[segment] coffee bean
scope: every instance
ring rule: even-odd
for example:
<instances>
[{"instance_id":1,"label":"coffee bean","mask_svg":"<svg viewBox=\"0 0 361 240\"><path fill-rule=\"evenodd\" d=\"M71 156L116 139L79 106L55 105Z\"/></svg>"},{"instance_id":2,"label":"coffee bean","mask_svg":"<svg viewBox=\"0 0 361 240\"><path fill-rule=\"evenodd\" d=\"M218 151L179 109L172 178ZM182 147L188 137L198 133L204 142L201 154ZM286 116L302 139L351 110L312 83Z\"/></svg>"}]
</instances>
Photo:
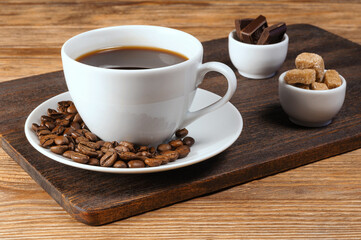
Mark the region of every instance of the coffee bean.
<instances>
[{"instance_id":1,"label":"coffee bean","mask_svg":"<svg viewBox=\"0 0 361 240\"><path fill-rule=\"evenodd\" d=\"M63 134L62 132L63 136L71 137L72 136L72 132L76 131L75 130L71 128L65 128L62 126L60 127L63 127ZM54 128L55 129L58 127Z\"/></svg>"},{"instance_id":2,"label":"coffee bean","mask_svg":"<svg viewBox=\"0 0 361 240\"><path fill-rule=\"evenodd\" d=\"M153 154L154 153L156 152L156 148L154 147L150 147L149 150L149 152Z\"/></svg>"},{"instance_id":3,"label":"coffee bean","mask_svg":"<svg viewBox=\"0 0 361 240\"><path fill-rule=\"evenodd\" d=\"M183 144L188 146L191 147L195 142L194 138L190 137L186 137L182 140L183 142Z\"/></svg>"},{"instance_id":4,"label":"coffee bean","mask_svg":"<svg viewBox=\"0 0 361 240\"><path fill-rule=\"evenodd\" d=\"M46 137L50 135L46 135L43 137L39 138L40 142L40 145L45 148L47 148L53 145L54 143L54 138L48 138Z\"/></svg>"},{"instance_id":5,"label":"coffee bean","mask_svg":"<svg viewBox=\"0 0 361 240\"><path fill-rule=\"evenodd\" d=\"M60 145L68 145L69 143L69 139L67 137L63 136L57 136L54 140L55 144Z\"/></svg>"},{"instance_id":6,"label":"coffee bean","mask_svg":"<svg viewBox=\"0 0 361 240\"><path fill-rule=\"evenodd\" d=\"M83 135L81 132L74 130L71 132L71 137L73 137L75 139L79 137L82 137Z\"/></svg>"},{"instance_id":7,"label":"coffee bean","mask_svg":"<svg viewBox=\"0 0 361 240\"><path fill-rule=\"evenodd\" d=\"M156 158L147 158L144 160L145 164L146 164L150 167L160 166L162 163L163 162L162 159Z\"/></svg>"},{"instance_id":8,"label":"coffee bean","mask_svg":"<svg viewBox=\"0 0 361 240\"><path fill-rule=\"evenodd\" d=\"M78 123L83 121L79 113L76 113L73 119L73 122L78 122Z\"/></svg>"},{"instance_id":9,"label":"coffee bean","mask_svg":"<svg viewBox=\"0 0 361 240\"><path fill-rule=\"evenodd\" d=\"M52 133L59 135L63 134L65 130L65 127L61 125L59 125L55 126L52 130Z\"/></svg>"},{"instance_id":10,"label":"coffee bean","mask_svg":"<svg viewBox=\"0 0 361 240\"><path fill-rule=\"evenodd\" d=\"M63 113L57 111L53 109L50 109L50 107L47 111L48 116L54 118L62 118L64 116Z\"/></svg>"},{"instance_id":11,"label":"coffee bean","mask_svg":"<svg viewBox=\"0 0 361 240\"><path fill-rule=\"evenodd\" d=\"M72 152L75 148L75 144L72 142L70 142L68 146L69 146L69 150L72 150Z\"/></svg>"},{"instance_id":12,"label":"coffee bean","mask_svg":"<svg viewBox=\"0 0 361 240\"><path fill-rule=\"evenodd\" d=\"M39 126L38 124L34 124L33 123L32 128L35 132L37 132L41 130L47 130L49 129L45 126Z\"/></svg>"},{"instance_id":13,"label":"coffee bean","mask_svg":"<svg viewBox=\"0 0 361 240\"><path fill-rule=\"evenodd\" d=\"M176 148L183 145L183 142L181 140L177 139L178 140L173 140L169 142L169 146L170 144L172 148Z\"/></svg>"},{"instance_id":14,"label":"coffee bean","mask_svg":"<svg viewBox=\"0 0 361 240\"><path fill-rule=\"evenodd\" d=\"M126 141L120 141L118 145L124 146L128 148L130 152L131 150L132 152L136 149L134 149L134 144Z\"/></svg>"},{"instance_id":15,"label":"coffee bean","mask_svg":"<svg viewBox=\"0 0 361 240\"><path fill-rule=\"evenodd\" d=\"M70 125L71 128L75 130L77 129L81 129L81 127L79 123L77 122L72 122Z\"/></svg>"},{"instance_id":16,"label":"coffee bean","mask_svg":"<svg viewBox=\"0 0 361 240\"><path fill-rule=\"evenodd\" d=\"M54 129L56 126L54 122L45 122L44 125L50 130Z\"/></svg>"},{"instance_id":17,"label":"coffee bean","mask_svg":"<svg viewBox=\"0 0 361 240\"><path fill-rule=\"evenodd\" d=\"M70 148L66 145L58 145L50 147L50 150L55 153L58 154L62 155L63 153L69 149Z\"/></svg>"},{"instance_id":18,"label":"coffee bean","mask_svg":"<svg viewBox=\"0 0 361 240\"><path fill-rule=\"evenodd\" d=\"M115 162L113 166L115 168L127 168L127 164L123 161L119 160Z\"/></svg>"},{"instance_id":19,"label":"coffee bean","mask_svg":"<svg viewBox=\"0 0 361 240\"><path fill-rule=\"evenodd\" d=\"M77 146L79 150L83 149L83 148L87 151L91 151L95 152L96 151L98 146L97 147L96 143L83 141L84 142L79 142ZM94 144L96 145L93 145Z\"/></svg>"},{"instance_id":20,"label":"coffee bean","mask_svg":"<svg viewBox=\"0 0 361 240\"><path fill-rule=\"evenodd\" d=\"M185 128L177 130L175 134L177 136L175 137L182 138L188 135L188 130Z\"/></svg>"},{"instance_id":21,"label":"coffee bean","mask_svg":"<svg viewBox=\"0 0 361 240\"><path fill-rule=\"evenodd\" d=\"M81 128L84 129L88 129L84 122L81 123Z\"/></svg>"},{"instance_id":22,"label":"coffee bean","mask_svg":"<svg viewBox=\"0 0 361 240\"><path fill-rule=\"evenodd\" d=\"M104 167L109 167L113 165L117 159L117 154L115 152L109 151L107 152L106 152L100 160L100 165Z\"/></svg>"},{"instance_id":23,"label":"coffee bean","mask_svg":"<svg viewBox=\"0 0 361 240\"><path fill-rule=\"evenodd\" d=\"M114 147L112 146L114 145L110 142L104 142L103 147L108 148Z\"/></svg>"},{"instance_id":24,"label":"coffee bean","mask_svg":"<svg viewBox=\"0 0 361 240\"><path fill-rule=\"evenodd\" d=\"M81 144L93 149L96 150L100 148L100 145L99 144L95 142L85 141L80 141L79 144ZM77 140L80 138L75 139Z\"/></svg>"},{"instance_id":25,"label":"coffee bean","mask_svg":"<svg viewBox=\"0 0 361 240\"><path fill-rule=\"evenodd\" d=\"M37 130L37 131L44 130L48 130L48 128L44 125L42 125L38 127Z\"/></svg>"},{"instance_id":26,"label":"coffee bean","mask_svg":"<svg viewBox=\"0 0 361 240\"><path fill-rule=\"evenodd\" d=\"M89 165L98 166L100 166L100 162L99 159L95 158L90 158L88 162Z\"/></svg>"},{"instance_id":27,"label":"coffee bean","mask_svg":"<svg viewBox=\"0 0 361 240\"><path fill-rule=\"evenodd\" d=\"M56 119L55 123L57 124L55 125L60 125L66 127L68 127L70 125L70 121L65 119Z\"/></svg>"},{"instance_id":28,"label":"coffee bean","mask_svg":"<svg viewBox=\"0 0 361 240\"><path fill-rule=\"evenodd\" d=\"M118 154L120 158L120 159L129 161L130 160L141 159L144 157L140 156L139 156L132 152L118 152Z\"/></svg>"},{"instance_id":29,"label":"coffee bean","mask_svg":"<svg viewBox=\"0 0 361 240\"><path fill-rule=\"evenodd\" d=\"M98 150L96 151L98 155L97 156L98 159L100 159L104 154L102 151Z\"/></svg>"},{"instance_id":30,"label":"coffee bean","mask_svg":"<svg viewBox=\"0 0 361 240\"><path fill-rule=\"evenodd\" d=\"M84 142L88 142L90 140L83 136L79 136L81 137L77 137L75 140L76 143Z\"/></svg>"},{"instance_id":31,"label":"coffee bean","mask_svg":"<svg viewBox=\"0 0 361 240\"><path fill-rule=\"evenodd\" d=\"M38 136L49 135L51 133L50 130L46 129L42 130L38 130L37 133Z\"/></svg>"},{"instance_id":32,"label":"coffee bean","mask_svg":"<svg viewBox=\"0 0 361 240\"><path fill-rule=\"evenodd\" d=\"M66 114L64 118L64 119L69 121L72 122L74 118L75 114Z\"/></svg>"},{"instance_id":33,"label":"coffee bean","mask_svg":"<svg viewBox=\"0 0 361 240\"><path fill-rule=\"evenodd\" d=\"M175 149L177 150L174 151L178 152L179 156L179 158L183 158L187 156L189 154L190 150L190 149L187 145L183 145L181 146Z\"/></svg>"},{"instance_id":34,"label":"coffee bean","mask_svg":"<svg viewBox=\"0 0 361 240\"><path fill-rule=\"evenodd\" d=\"M55 113L55 114L58 113L56 110L49 108L47 109L47 113L49 116Z\"/></svg>"},{"instance_id":35,"label":"coffee bean","mask_svg":"<svg viewBox=\"0 0 361 240\"><path fill-rule=\"evenodd\" d=\"M72 104L67 108L67 112L70 113L77 113L77 110L74 104Z\"/></svg>"},{"instance_id":36,"label":"coffee bean","mask_svg":"<svg viewBox=\"0 0 361 240\"><path fill-rule=\"evenodd\" d=\"M60 101L58 102L58 106L62 106L69 107L72 103L73 105L73 102L69 100L64 100L66 101Z\"/></svg>"},{"instance_id":37,"label":"coffee bean","mask_svg":"<svg viewBox=\"0 0 361 240\"><path fill-rule=\"evenodd\" d=\"M95 143L99 144L100 147L104 147L103 146L105 142L106 141L100 140Z\"/></svg>"},{"instance_id":38,"label":"coffee bean","mask_svg":"<svg viewBox=\"0 0 361 240\"><path fill-rule=\"evenodd\" d=\"M32 125L32 129L35 133L37 131L40 126L38 124L34 123Z\"/></svg>"},{"instance_id":39,"label":"coffee bean","mask_svg":"<svg viewBox=\"0 0 361 240\"><path fill-rule=\"evenodd\" d=\"M129 168L141 168L145 167L145 163L143 161L139 160L133 160L129 161L127 165L128 165Z\"/></svg>"},{"instance_id":40,"label":"coffee bean","mask_svg":"<svg viewBox=\"0 0 361 240\"><path fill-rule=\"evenodd\" d=\"M172 148L170 144L160 144L159 146L158 144L157 150L161 152L171 150Z\"/></svg>"},{"instance_id":41,"label":"coffee bean","mask_svg":"<svg viewBox=\"0 0 361 240\"><path fill-rule=\"evenodd\" d=\"M54 139L59 135L53 134L46 134L48 135L43 135L38 138L40 139L44 138L51 139L49 138Z\"/></svg>"},{"instance_id":42,"label":"coffee bean","mask_svg":"<svg viewBox=\"0 0 361 240\"><path fill-rule=\"evenodd\" d=\"M117 145L119 146L115 147L115 149L118 153L123 152L130 152L129 148L126 148L128 147L121 145Z\"/></svg>"},{"instance_id":43,"label":"coffee bean","mask_svg":"<svg viewBox=\"0 0 361 240\"><path fill-rule=\"evenodd\" d=\"M72 104L72 101L60 101L62 102L58 102L58 108L57 108L59 112L65 113L68 111L66 111L68 107Z\"/></svg>"},{"instance_id":44,"label":"coffee bean","mask_svg":"<svg viewBox=\"0 0 361 240\"><path fill-rule=\"evenodd\" d=\"M81 153L76 152L72 152L71 155L71 159L76 162L81 163L88 163L88 162L90 158L90 157Z\"/></svg>"},{"instance_id":45,"label":"coffee bean","mask_svg":"<svg viewBox=\"0 0 361 240\"><path fill-rule=\"evenodd\" d=\"M98 155L98 154L95 149L89 147L83 144L83 142L80 142L77 147L79 151L79 152L91 157L97 157Z\"/></svg>"},{"instance_id":46,"label":"coffee bean","mask_svg":"<svg viewBox=\"0 0 361 240\"><path fill-rule=\"evenodd\" d=\"M86 131L88 130L80 129L76 129L74 130L80 134L84 135L85 131Z\"/></svg>"},{"instance_id":47,"label":"coffee bean","mask_svg":"<svg viewBox=\"0 0 361 240\"><path fill-rule=\"evenodd\" d=\"M166 151L161 153L163 154L161 155L164 155L168 157L170 162L177 160L179 156L179 153L176 151Z\"/></svg>"},{"instance_id":48,"label":"coffee bean","mask_svg":"<svg viewBox=\"0 0 361 240\"><path fill-rule=\"evenodd\" d=\"M153 154L148 152L149 151L140 151L142 152L138 152L135 154L143 159L145 157L149 158L153 157Z\"/></svg>"},{"instance_id":49,"label":"coffee bean","mask_svg":"<svg viewBox=\"0 0 361 240\"><path fill-rule=\"evenodd\" d=\"M89 139L91 141L97 141L98 139L98 137L94 134L88 131L84 133L85 137Z\"/></svg>"},{"instance_id":50,"label":"coffee bean","mask_svg":"<svg viewBox=\"0 0 361 240\"><path fill-rule=\"evenodd\" d=\"M145 146L140 146L137 150L138 152L149 151L149 147Z\"/></svg>"},{"instance_id":51,"label":"coffee bean","mask_svg":"<svg viewBox=\"0 0 361 240\"><path fill-rule=\"evenodd\" d=\"M46 148L51 146L52 144L53 146L54 140L54 139L58 136L53 134L49 134L47 135L43 135L39 137L40 145Z\"/></svg>"},{"instance_id":52,"label":"coffee bean","mask_svg":"<svg viewBox=\"0 0 361 240\"><path fill-rule=\"evenodd\" d=\"M55 120L51 117L44 115L42 115L41 118L41 122L45 122L43 123L48 122L54 122Z\"/></svg>"},{"instance_id":53,"label":"coffee bean","mask_svg":"<svg viewBox=\"0 0 361 240\"><path fill-rule=\"evenodd\" d=\"M72 154L75 153L74 151L70 150L66 151L61 155L68 158L71 158Z\"/></svg>"},{"instance_id":54,"label":"coffee bean","mask_svg":"<svg viewBox=\"0 0 361 240\"><path fill-rule=\"evenodd\" d=\"M105 153L110 149L104 146L100 148L100 152L101 150L104 154Z\"/></svg>"},{"instance_id":55,"label":"coffee bean","mask_svg":"<svg viewBox=\"0 0 361 240\"><path fill-rule=\"evenodd\" d=\"M161 165L162 164L166 164L171 160L165 155L158 155L153 158L158 159L162 161Z\"/></svg>"},{"instance_id":56,"label":"coffee bean","mask_svg":"<svg viewBox=\"0 0 361 240\"><path fill-rule=\"evenodd\" d=\"M57 108L59 112L63 113L67 113L66 112L67 107L65 106L58 106L58 108Z\"/></svg>"},{"instance_id":57,"label":"coffee bean","mask_svg":"<svg viewBox=\"0 0 361 240\"><path fill-rule=\"evenodd\" d=\"M109 148L109 150L107 150L112 152L116 153L118 152L114 149L116 148Z\"/></svg>"}]
</instances>

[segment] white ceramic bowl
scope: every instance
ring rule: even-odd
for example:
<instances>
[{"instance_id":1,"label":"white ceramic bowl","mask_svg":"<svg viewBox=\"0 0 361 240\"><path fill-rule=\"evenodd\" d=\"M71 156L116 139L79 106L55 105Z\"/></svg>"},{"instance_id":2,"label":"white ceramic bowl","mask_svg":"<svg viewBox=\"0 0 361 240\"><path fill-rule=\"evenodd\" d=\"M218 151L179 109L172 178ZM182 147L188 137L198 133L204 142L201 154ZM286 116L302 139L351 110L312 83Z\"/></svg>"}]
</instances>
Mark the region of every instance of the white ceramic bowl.
<instances>
[{"instance_id":1,"label":"white ceramic bowl","mask_svg":"<svg viewBox=\"0 0 361 240\"><path fill-rule=\"evenodd\" d=\"M346 80L340 75L342 81L342 85L336 88L328 90L311 90L299 88L288 84L284 81L285 72L279 76L279 97L282 108L287 114L292 122L298 125L309 127L320 127L328 125L340 110L344 102L346 90Z\"/></svg>"},{"instance_id":2,"label":"white ceramic bowl","mask_svg":"<svg viewBox=\"0 0 361 240\"><path fill-rule=\"evenodd\" d=\"M245 43L239 41L235 39L235 30L229 34L228 39L229 54L232 62L242 76L253 79L263 79L272 77L281 66L285 60L287 55L289 39L287 34L285 34L283 40L279 43L264 45L257 45Z\"/></svg>"}]
</instances>

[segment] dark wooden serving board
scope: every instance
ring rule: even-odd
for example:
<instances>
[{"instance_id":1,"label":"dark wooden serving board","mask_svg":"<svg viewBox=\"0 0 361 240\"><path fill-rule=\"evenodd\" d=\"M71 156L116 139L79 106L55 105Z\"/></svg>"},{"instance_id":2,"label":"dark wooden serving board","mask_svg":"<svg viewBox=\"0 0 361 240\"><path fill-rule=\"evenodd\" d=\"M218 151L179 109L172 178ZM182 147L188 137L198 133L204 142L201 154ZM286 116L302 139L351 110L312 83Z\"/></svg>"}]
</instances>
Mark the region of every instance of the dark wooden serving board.
<instances>
[{"instance_id":1,"label":"dark wooden serving board","mask_svg":"<svg viewBox=\"0 0 361 240\"><path fill-rule=\"evenodd\" d=\"M238 88L231 101L242 114L244 121L244 129L238 140L228 149L215 157L195 165L171 171L151 174L131 175L108 174L88 171L70 167L54 161L37 152L27 141L23 131L25 119L32 110L45 100L67 90L62 72L56 72L0 83L0 130L2 147L13 159L67 211L79 221L92 225L100 225L222 189L293 168L361 147L361 46L312 25L289 25L288 33L290 40L288 56L286 61L275 77L265 80L249 80L238 75ZM318 53L323 56L327 69L337 69L347 82L347 91L344 105L332 124L323 128L304 128L292 124L282 110L279 103L277 79L281 72L294 67L294 58L300 53L305 51ZM228 56L227 38L204 42L205 54L205 61L220 61L232 66ZM221 95L225 92L225 82L218 74L209 74L201 87Z\"/></svg>"}]
</instances>

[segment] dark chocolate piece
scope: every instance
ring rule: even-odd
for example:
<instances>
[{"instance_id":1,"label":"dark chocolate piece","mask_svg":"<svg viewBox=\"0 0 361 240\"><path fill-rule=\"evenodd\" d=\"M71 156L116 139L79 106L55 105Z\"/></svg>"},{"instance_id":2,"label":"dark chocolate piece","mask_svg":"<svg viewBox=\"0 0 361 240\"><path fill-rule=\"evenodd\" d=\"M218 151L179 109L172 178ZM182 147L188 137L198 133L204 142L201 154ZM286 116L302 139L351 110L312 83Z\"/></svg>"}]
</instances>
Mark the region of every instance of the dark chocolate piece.
<instances>
[{"instance_id":1,"label":"dark chocolate piece","mask_svg":"<svg viewBox=\"0 0 361 240\"><path fill-rule=\"evenodd\" d=\"M243 41L242 35L241 34L241 30L243 29L255 19L251 18L246 18L244 19L236 19L235 21L236 35L238 38L238 40Z\"/></svg>"},{"instance_id":2,"label":"dark chocolate piece","mask_svg":"<svg viewBox=\"0 0 361 240\"><path fill-rule=\"evenodd\" d=\"M264 16L260 15L254 20L250 23L243 29L242 29L241 33L243 41L243 42L252 44L256 44L258 41L264 29L268 27L266 19Z\"/></svg>"},{"instance_id":3,"label":"dark chocolate piece","mask_svg":"<svg viewBox=\"0 0 361 240\"><path fill-rule=\"evenodd\" d=\"M257 45L271 44L280 42L281 41L282 41L284 35L287 29L286 24L283 22L279 22L281 23L278 23L269 27L265 28L262 34L257 43Z\"/></svg>"}]
</instances>

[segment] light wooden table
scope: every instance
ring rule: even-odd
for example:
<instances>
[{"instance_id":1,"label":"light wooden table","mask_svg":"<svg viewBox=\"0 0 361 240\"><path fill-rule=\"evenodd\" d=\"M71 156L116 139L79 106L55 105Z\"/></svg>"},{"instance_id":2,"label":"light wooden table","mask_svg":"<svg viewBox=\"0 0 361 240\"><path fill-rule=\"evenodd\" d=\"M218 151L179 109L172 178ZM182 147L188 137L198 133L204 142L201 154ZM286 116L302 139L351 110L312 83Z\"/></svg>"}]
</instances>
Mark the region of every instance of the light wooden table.
<instances>
[{"instance_id":1,"label":"light wooden table","mask_svg":"<svg viewBox=\"0 0 361 240\"><path fill-rule=\"evenodd\" d=\"M309 238L332 239L361 239L361 149L259 180L228 189L224 191L180 203L107 225L98 227L87 226L74 220L7 155L1 148L0 151L0 239L112 239L164 239L168 238L181 239L274 239ZM220 1L132 1L66 0L62 1L36 0L1 0L0 5L0 81L6 81L27 76L61 70L60 50L62 43L72 36L86 30L108 26L131 24L145 24L160 25L180 29L192 34L202 41L226 37L233 27L234 18L255 17L262 13L272 23L284 20L287 24L302 23L310 23L361 44L361 0L345 1L327 0L315 1Z\"/></svg>"}]
</instances>

